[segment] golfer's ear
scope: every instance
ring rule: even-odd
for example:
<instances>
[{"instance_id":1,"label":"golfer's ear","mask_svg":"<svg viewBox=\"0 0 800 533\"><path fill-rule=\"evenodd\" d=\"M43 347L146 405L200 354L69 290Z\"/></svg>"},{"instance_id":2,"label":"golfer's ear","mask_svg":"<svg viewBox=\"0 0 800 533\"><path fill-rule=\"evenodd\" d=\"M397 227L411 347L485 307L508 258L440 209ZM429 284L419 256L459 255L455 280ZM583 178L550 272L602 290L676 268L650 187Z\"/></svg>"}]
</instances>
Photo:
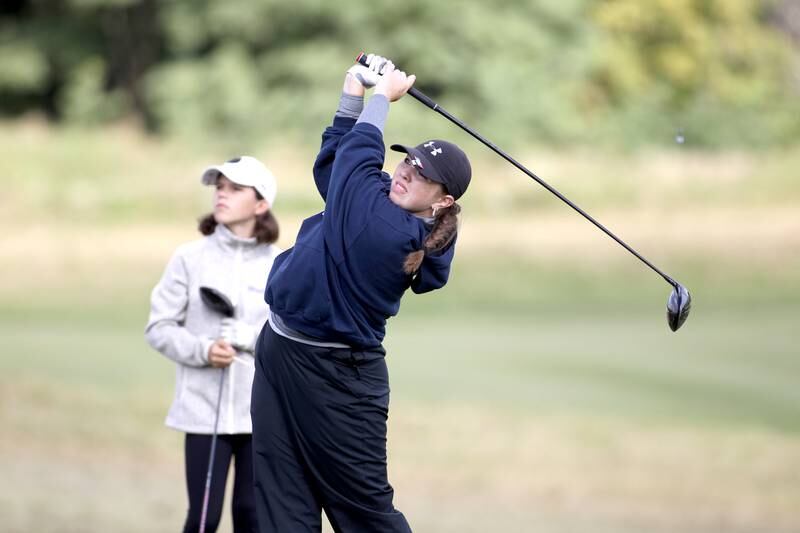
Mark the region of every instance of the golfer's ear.
<instances>
[{"instance_id":1,"label":"golfer's ear","mask_svg":"<svg viewBox=\"0 0 800 533\"><path fill-rule=\"evenodd\" d=\"M257 201L255 208L255 214L258 216L262 215L266 213L270 210L270 204L266 199L262 199Z\"/></svg>"},{"instance_id":2,"label":"golfer's ear","mask_svg":"<svg viewBox=\"0 0 800 533\"><path fill-rule=\"evenodd\" d=\"M437 209L447 208L451 206L455 203L454 196L447 194L442 197L439 201L436 202L431 206Z\"/></svg>"}]
</instances>

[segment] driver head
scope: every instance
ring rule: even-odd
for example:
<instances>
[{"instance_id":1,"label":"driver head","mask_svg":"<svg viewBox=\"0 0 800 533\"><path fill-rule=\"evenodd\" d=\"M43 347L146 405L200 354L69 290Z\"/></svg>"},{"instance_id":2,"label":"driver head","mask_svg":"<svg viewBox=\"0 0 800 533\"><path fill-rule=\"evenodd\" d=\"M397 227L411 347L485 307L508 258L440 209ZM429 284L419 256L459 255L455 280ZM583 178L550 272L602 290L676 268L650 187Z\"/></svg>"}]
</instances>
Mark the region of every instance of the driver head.
<instances>
[{"instance_id":1,"label":"driver head","mask_svg":"<svg viewBox=\"0 0 800 533\"><path fill-rule=\"evenodd\" d=\"M669 327L673 332L678 330L688 317L691 307L691 296L687 289L680 284L676 283L667 303L667 315Z\"/></svg>"},{"instance_id":2,"label":"driver head","mask_svg":"<svg viewBox=\"0 0 800 533\"><path fill-rule=\"evenodd\" d=\"M232 303L228 297L214 288L204 286L199 289L201 298L205 305L224 316L229 318L234 316L235 309Z\"/></svg>"}]
</instances>

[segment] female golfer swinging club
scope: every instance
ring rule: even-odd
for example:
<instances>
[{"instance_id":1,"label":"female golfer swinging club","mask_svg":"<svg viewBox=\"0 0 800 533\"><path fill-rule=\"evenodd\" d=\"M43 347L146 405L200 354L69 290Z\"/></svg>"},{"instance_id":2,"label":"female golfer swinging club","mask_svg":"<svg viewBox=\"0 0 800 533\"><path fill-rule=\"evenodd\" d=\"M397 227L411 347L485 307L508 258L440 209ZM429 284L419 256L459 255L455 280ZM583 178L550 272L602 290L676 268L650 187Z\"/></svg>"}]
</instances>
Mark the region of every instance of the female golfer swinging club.
<instances>
[{"instance_id":1,"label":"female golfer swinging club","mask_svg":"<svg viewBox=\"0 0 800 533\"><path fill-rule=\"evenodd\" d=\"M183 531L188 533L216 531L222 512L228 468L233 460L235 471L232 502L233 532L248 533L257 531L253 491L251 423L249 413L254 364L252 355L257 334L267 317L268 309L263 300L264 274L281 250L273 244L278 239L278 224L272 213L276 192L276 180L266 167L254 157L244 156L208 168L200 178L204 184L214 186L213 212L201 218L198 230L206 237L182 245L177 249L152 293L150 314L145 336L150 345L176 363L176 386L174 399L166 420L169 427L185 432L185 470L189 506ZM222 295L235 311L230 319L202 300L201 288Z\"/></svg>"},{"instance_id":2,"label":"female golfer swinging club","mask_svg":"<svg viewBox=\"0 0 800 533\"><path fill-rule=\"evenodd\" d=\"M315 183L325 203L325 211L303 221L294 247L276 258L265 293L271 313L257 344L256 367L251 405L257 510L260 532L320 532L322 508L336 532L407 532L411 530L403 514L393 507L393 490L387 479L386 430L390 387L382 344L387 318L397 314L401 298L408 288L419 294L445 286L453 257L459 207L455 202L468 187L472 171L466 155L456 145L440 140L427 140L415 147L392 145L392 149L408 154L391 176L382 172L384 161L383 126L391 103L403 97L416 79L398 70L382 57L370 56L367 67L355 64L346 74L343 91L332 125L325 130L314 168ZM375 91L365 108L363 102L364 89L375 85Z\"/></svg>"}]
</instances>

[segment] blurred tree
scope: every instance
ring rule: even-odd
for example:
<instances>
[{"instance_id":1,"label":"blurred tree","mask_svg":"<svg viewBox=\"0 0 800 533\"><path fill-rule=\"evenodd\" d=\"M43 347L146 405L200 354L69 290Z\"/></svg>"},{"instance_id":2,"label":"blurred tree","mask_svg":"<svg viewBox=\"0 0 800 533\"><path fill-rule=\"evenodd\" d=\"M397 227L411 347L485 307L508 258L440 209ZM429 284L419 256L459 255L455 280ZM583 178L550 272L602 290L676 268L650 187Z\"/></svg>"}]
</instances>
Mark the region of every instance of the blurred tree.
<instances>
[{"instance_id":1,"label":"blurred tree","mask_svg":"<svg viewBox=\"0 0 800 533\"><path fill-rule=\"evenodd\" d=\"M336 102L335 90L349 59L361 49L383 53L418 75L418 87L467 122L501 142L604 143L631 145L669 142L677 128L683 128L692 143L702 145L771 145L796 141L800 132L800 66L797 37L799 30L796 0L497 0L493 3L409 0L338 1L293 0L4 0L0 9L0 114L15 115L41 109L54 119L93 124L136 115L150 131L182 135L217 135L235 142L272 135L292 135L313 143ZM391 124L436 133L449 127L439 118L419 106L407 105Z\"/></svg>"},{"instance_id":2,"label":"blurred tree","mask_svg":"<svg viewBox=\"0 0 800 533\"><path fill-rule=\"evenodd\" d=\"M8 105L0 105L0 110L6 113L20 113L31 107L43 108L52 118L73 117L85 121L88 109L97 109L99 114L91 120L116 117L127 111L135 112L144 118L148 118L148 108L142 96L141 81L143 74L159 60L159 37L155 20L157 0L14 0L14 10L8 9L0 15L0 91ZM102 101L110 93L118 103L110 106ZM85 101L92 98L100 100L90 105ZM114 113L107 113L110 107L120 108ZM86 96L79 98L68 96L79 93ZM76 111L68 107L74 104L81 108Z\"/></svg>"},{"instance_id":3,"label":"blurred tree","mask_svg":"<svg viewBox=\"0 0 800 533\"><path fill-rule=\"evenodd\" d=\"M791 37L795 43L800 43L800 3L795 0L778 0L773 2L770 10L772 23Z\"/></svg>"},{"instance_id":4,"label":"blurred tree","mask_svg":"<svg viewBox=\"0 0 800 533\"><path fill-rule=\"evenodd\" d=\"M338 87L347 59L363 49L386 54L418 75L418 87L469 122L499 130L499 140L529 140L535 138L557 141L573 140L582 127L580 114L571 102L591 62L592 29L585 19L587 0L525 2L505 0L488 5L474 3L374 0L366 10L362 2L346 0L336 3L308 0L286 3L273 0L208 0L202 1L176 0L167 4L160 14L169 56L148 77L147 86L161 124L167 131L196 130L198 125L231 135L244 135L257 130L313 132L315 141L319 128L329 116L336 99L330 88ZM225 79L220 78L219 50L238 42L238 75L230 64ZM417 108L404 117L407 123L435 130L440 119ZM220 121L219 108L237 90L239 104ZM249 90L230 86L237 83L248 84ZM186 110L173 110L183 100ZM192 97L180 96L190 90Z\"/></svg>"},{"instance_id":5,"label":"blurred tree","mask_svg":"<svg viewBox=\"0 0 800 533\"><path fill-rule=\"evenodd\" d=\"M786 73L790 64L792 48L785 37L766 22L773 3L748 0L607 0L595 3L592 14L604 37L599 62L591 77L590 91L595 99L601 99L601 108L616 115L610 122L628 122L620 127L635 126L630 135L652 137L665 129L662 123L666 120L668 129L687 122L691 126L690 137L703 144L770 144L786 139L795 139L800 130L796 91L787 82ZM784 113L794 110L794 119L782 120ZM643 120L631 121L628 117L637 112Z\"/></svg>"}]
</instances>

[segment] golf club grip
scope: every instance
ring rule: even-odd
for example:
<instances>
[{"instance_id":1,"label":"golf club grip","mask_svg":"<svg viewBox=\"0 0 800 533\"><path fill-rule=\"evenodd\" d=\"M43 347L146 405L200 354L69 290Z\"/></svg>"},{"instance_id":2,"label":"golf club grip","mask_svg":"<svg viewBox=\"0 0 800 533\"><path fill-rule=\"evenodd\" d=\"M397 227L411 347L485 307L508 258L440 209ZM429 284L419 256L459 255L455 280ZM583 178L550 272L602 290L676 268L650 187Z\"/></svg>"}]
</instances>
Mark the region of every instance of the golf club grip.
<instances>
[{"instance_id":1,"label":"golf club grip","mask_svg":"<svg viewBox=\"0 0 800 533\"><path fill-rule=\"evenodd\" d=\"M417 89L413 87L409 89L408 94L416 99L434 111L438 109L438 104L429 97L422 92ZM368 66L367 61L367 56L364 52L360 52L355 61L363 66Z\"/></svg>"}]
</instances>

